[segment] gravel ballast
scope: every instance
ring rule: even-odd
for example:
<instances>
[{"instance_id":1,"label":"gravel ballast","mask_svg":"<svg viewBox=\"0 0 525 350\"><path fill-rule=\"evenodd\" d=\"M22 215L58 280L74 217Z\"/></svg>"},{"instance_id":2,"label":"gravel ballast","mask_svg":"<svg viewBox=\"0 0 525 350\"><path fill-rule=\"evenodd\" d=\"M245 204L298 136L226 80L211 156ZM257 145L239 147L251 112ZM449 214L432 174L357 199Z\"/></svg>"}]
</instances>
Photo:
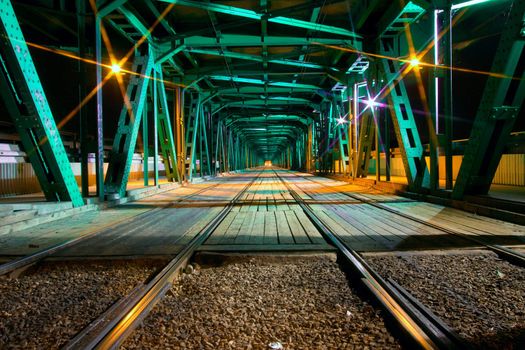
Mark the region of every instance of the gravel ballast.
<instances>
[{"instance_id":1,"label":"gravel ballast","mask_svg":"<svg viewBox=\"0 0 525 350\"><path fill-rule=\"evenodd\" d=\"M90 262L68 262L44 263L16 279L0 278L0 349L55 349L60 347L118 300L153 273L160 265L159 261L107 261Z\"/></svg>"},{"instance_id":2,"label":"gravel ballast","mask_svg":"<svg viewBox=\"0 0 525 350\"><path fill-rule=\"evenodd\" d=\"M366 256L366 260L382 275L391 277L415 296L475 348L506 349L525 349L525 269L513 265L499 259L496 254L489 252L474 254L428 255L378 256L374 257Z\"/></svg>"},{"instance_id":3,"label":"gravel ballast","mask_svg":"<svg viewBox=\"0 0 525 350\"><path fill-rule=\"evenodd\" d=\"M281 349L351 349L356 348L385 349L399 348L397 341L386 329L382 318L377 311L357 296L350 288L346 277L335 261L335 254L294 258L278 258L252 257L220 267L197 269L191 274L184 274L167 295L123 345L127 349Z\"/></svg>"}]
</instances>

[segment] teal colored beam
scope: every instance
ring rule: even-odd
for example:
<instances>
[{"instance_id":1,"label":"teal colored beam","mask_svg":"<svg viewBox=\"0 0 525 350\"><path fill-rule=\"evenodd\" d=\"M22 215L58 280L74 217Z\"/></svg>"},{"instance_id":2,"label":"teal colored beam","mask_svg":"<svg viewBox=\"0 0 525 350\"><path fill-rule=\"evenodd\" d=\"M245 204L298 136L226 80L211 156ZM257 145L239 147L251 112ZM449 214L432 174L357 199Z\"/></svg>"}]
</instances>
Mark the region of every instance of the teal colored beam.
<instances>
[{"instance_id":1,"label":"teal colored beam","mask_svg":"<svg viewBox=\"0 0 525 350\"><path fill-rule=\"evenodd\" d=\"M237 93L242 94L277 94L294 92L297 93L312 93L312 90L317 90L321 88L316 87L316 89L310 88L285 87L257 86L240 86L237 88L230 88L232 87L224 88L218 88L219 94L229 95L233 95Z\"/></svg>"},{"instance_id":2,"label":"teal colored beam","mask_svg":"<svg viewBox=\"0 0 525 350\"><path fill-rule=\"evenodd\" d=\"M202 10L222 13L234 16L242 17L260 21L266 15L251 10L209 2L205 2L188 0L158 0L167 3L173 3L184 6L202 9ZM362 38L361 36L347 29L328 25L319 24L282 16L264 18L269 22L307 29L313 31L330 33L355 38Z\"/></svg>"},{"instance_id":3,"label":"teal colored beam","mask_svg":"<svg viewBox=\"0 0 525 350\"><path fill-rule=\"evenodd\" d=\"M119 10L141 35L147 38L148 41L151 41L153 38L147 27L136 17L134 13L133 13L124 7L122 5L119 9Z\"/></svg>"},{"instance_id":4,"label":"teal colored beam","mask_svg":"<svg viewBox=\"0 0 525 350\"><path fill-rule=\"evenodd\" d=\"M106 192L117 194L121 197L125 196L133 156L144 107L146 103L147 90L149 85L149 81L154 67L153 56L149 55L146 56L136 56L131 70L139 74L136 76L132 76L127 88L127 94L131 107L129 110L125 102L120 114L118 124L109 158L109 162L105 182Z\"/></svg>"},{"instance_id":5,"label":"teal colored beam","mask_svg":"<svg viewBox=\"0 0 525 350\"><path fill-rule=\"evenodd\" d=\"M181 179L177 165L178 164L177 159L171 124L171 120L167 101L166 90L163 78L162 67L158 64L154 66L158 77L157 82L156 80L153 87L157 89L158 107L158 112L157 129L161 147L165 169L166 176L169 181L181 181Z\"/></svg>"},{"instance_id":6,"label":"teal colored beam","mask_svg":"<svg viewBox=\"0 0 525 350\"><path fill-rule=\"evenodd\" d=\"M452 4L451 9L453 10L457 10L462 8L471 6L491 1L493 0L470 0L472 1L468 1L456 3Z\"/></svg>"},{"instance_id":7,"label":"teal colored beam","mask_svg":"<svg viewBox=\"0 0 525 350\"><path fill-rule=\"evenodd\" d=\"M321 88L317 86L308 84L302 84L287 82L269 81L265 81L260 79L248 78L244 78L236 76L228 76L212 75L208 77L213 80L228 81L239 83L253 84L260 85L264 85L280 87L285 87L302 89L317 90L321 90Z\"/></svg>"},{"instance_id":8,"label":"teal colored beam","mask_svg":"<svg viewBox=\"0 0 525 350\"><path fill-rule=\"evenodd\" d=\"M235 52L231 51L221 50L199 49L192 48L186 46L183 50L194 53L210 55L227 57L232 58L252 61L264 63L265 59L263 57L259 56ZM292 66L315 69L328 69L338 71L335 67L326 67L318 64L301 61L286 59L270 59L266 60L271 63Z\"/></svg>"},{"instance_id":9,"label":"teal colored beam","mask_svg":"<svg viewBox=\"0 0 525 350\"><path fill-rule=\"evenodd\" d=\"M300 99L305 101L298 101L272 100L268 100L254 99L250 100L231 102L227 103L229 107L242 106L250 105L253 106L267 106L297 105L303 105L316 106L311 101L302 99Z\"/></svg>"},{"instance_id":10,"label":"teal colored beam","mask_svg":"<svg viewBox=\"0 0 525 350\"><path fill-rule=\"evenodd\" d=\"M359 47L356 47L356 42L352 40L303 37L271 36L264 36L264 41L261 36L252 35L222 34L218 37L193 36L160 44L159 47L163 49L169 49L172 44L175 47L183 45L194 48L206 48L229 47L245 47L268 46L308 46L316 43L346 47L352 47L358 49L362 48L359 41Z\"/></svg>"},{"instance_id":11,"label":"teal colored beam","mask_svg":"<svg viewBox=\"0 0 525 350\"><path fill-rule=\"evenodd\" d=\"M108 15L112 12L114 11L129 1L127 0L116 0L108 3L102 7L98 10L97 15L100 19Z\"/></svg>"},{"instance_id":12,"label":"teal colored beam","mask_svg":"<svg viewBox=\"0 0 525 350\"><path fill-rule=\"evenodd\" d=\"M0 0L0 94L19 134L20 138L47 200L52 201L71 201L74 207L85 205L76 181L57 127L38 74L10 0Z\"/></svg>"}]
</instances>

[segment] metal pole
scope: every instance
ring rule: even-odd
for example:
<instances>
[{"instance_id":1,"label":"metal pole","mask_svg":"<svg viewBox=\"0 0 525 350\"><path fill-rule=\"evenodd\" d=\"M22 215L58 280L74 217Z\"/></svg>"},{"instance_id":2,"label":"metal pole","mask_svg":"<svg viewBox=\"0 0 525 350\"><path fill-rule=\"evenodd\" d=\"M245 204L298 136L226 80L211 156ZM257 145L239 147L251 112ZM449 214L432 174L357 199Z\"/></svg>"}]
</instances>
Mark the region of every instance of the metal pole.
<instances>
[{"instance_id":1,"label":"metal pole","mask_svg":"<svg viewBox=\"0 0 525 350\"><path fill-rule=\"evenodd\" d=\"M100 201L104 201L104 151L103 128L103 102L102 79L102 61L101 32L101 19L97 14L95 25L95 40L96 62L97 62L96 69L96 82L97 90L96 94L97 116L96 120L97 124L97 135L96 140L97 144L96 159L96 171L97 195Z\"/></svg>"},{"instance_id":2,"label":"metal pole","mask_svg":"<svg viewBox=\"0 0 525 350\"><path fill-rule=\"evenodd\" d=\"M80 126L80 147L81 181L81 189L83 197L89 197L89 179L88 156L89 152L88 145L88 118L85 107L81 107L79 110ZM86 54L86 46L85 33L86 25L85 21L86 11L86 5L85 0L76 0L77 18L77 27L78 41L79 57L84 58ZM86 86L87 82L86 73L86 64L80 60L78 62L79 84L78 88L79 106L86 96Z\"/></svg>"},{"instance_id":3,"label":"metal pole","mask_svg":"<svg viewBox=\"0 0 525 350\"><path fill-rule=\"evenodd\" d=\"M154 185L157 186L159 185L158 160L158 116L157 93L157 78L156 80L157 75L156 70L153 70L153 80L151 86L153 90L153 124L154 146Z\"/></svg>"},{"instance_id":4,"label":"metal pole","mask_svg":"<svg viewBox=\"0 0 525 350\"><path fill-rule=\"evenodd\" d=\"M146 100L144 105L142 121L143 141L143 168L144 186L149 186L149 152L148 117L148 101L146 96Z\"/></svg>"}]
</instances>

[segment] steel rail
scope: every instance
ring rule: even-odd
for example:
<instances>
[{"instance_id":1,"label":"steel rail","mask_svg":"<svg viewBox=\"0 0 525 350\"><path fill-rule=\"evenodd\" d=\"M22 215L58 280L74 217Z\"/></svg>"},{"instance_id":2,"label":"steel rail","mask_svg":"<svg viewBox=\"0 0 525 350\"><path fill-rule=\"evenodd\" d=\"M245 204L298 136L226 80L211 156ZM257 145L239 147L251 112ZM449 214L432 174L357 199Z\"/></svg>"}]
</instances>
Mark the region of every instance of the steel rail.
<instances>
[{"instance_id":1,"label":"steel rail","mask_svg":"<svg viewBox=\"0 0 525 350\"><path fill-rule=\"evenodd\" d=\"M409 297L393 285L385 280L355 251L346 245L315 212L279 174L275 172L277 176L287 189L293 198L303 210L307 216L319 230L327 240L337 247L339 251L350 265L360 276L363 284L397 322L397 323L417 346L424 349L456 349L465 348L464 342L440 320L435 315L428 316L428 309L422 309L420 304L415 302L413 297Z\"/></svg>"},{"instance_id":2,"label":"steel rail","mask_svg":"<svg viewBox=\"0 0 525 350\"><path fill-rule=\"evenodd\" d=\"M347 192L337 192L346 196L377 208L394 214L426 226L443 232L452 235L456 236L484 247L496 253L497 255L506 260L522 267L525 267L525 255L504 246L486 243L472 235L465 234L442 226L438 224L432 223L426 221L383 205L372 199L364 199ZM318 181L303 177L314 183L319 184L325 187L331 187Z\"/></svg>"},{"instance_id":3,"label":"steel rail","mask_svg":"<svg viewBox=\"0 0 525 350\"><path fill-rule=\"evenodd\" d=\"M168 203L160 207L153 208L134 216L113 222L97 230L85 233L75 238L50 246L32 254L20 257L0 265L0 276L25 267L40 261L49 256L65 249L76 245L86 240L112 231L121 224L130 220L133 221L126 223L123 227L119 227L120 230L130 227L137 228L136 220L139 220L141 227L155 220L155 215L159 213L163 210L169 208L194 196L198 195L221 184L216 183L193 193Z\"/></svg>"},{"instance_id":4,"label":"steel rail","mask_svg":"<svg viewBox=\"0 0 525 350\"><path fill-rule=\"evenodd\" d=\"M129 294L123 298L105 313L89 325L67 344L63 349L115 349L119 346L170 288L179 272L191 257L197 248L205 242L238 202L245 192L252 186L262 173L262 171L253 179L209 222L194 237L168 264L145 285L137 287Z\"/></svg>"}]
</instances>

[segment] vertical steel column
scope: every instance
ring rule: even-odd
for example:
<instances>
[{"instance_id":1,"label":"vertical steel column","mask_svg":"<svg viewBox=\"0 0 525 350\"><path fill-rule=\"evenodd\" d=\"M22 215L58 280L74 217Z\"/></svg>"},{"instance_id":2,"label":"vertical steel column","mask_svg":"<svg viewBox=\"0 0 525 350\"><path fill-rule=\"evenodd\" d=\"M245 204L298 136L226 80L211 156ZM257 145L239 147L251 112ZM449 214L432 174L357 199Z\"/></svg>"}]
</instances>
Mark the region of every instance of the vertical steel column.
<instances>
[{"instance_id":1,"label":"vertical steel column","mask_svg":"<svg viewBox=\"0 0 525 350\"><path fill-rule=\"evenodd\" d=\"M169 116L169 110L168 106L165 86L162 71L162 66L158 63L155 69L157 73L157 82L156 86L158 103L157 107L158 111L158 120L157 124L158 134L160 141L160 146L162 154L166 177L168 181L177 181L180 177L177 165L177 160L175 147L173 137L173 133Z\"/></svg>"},{"instance_id":2,"label":"vertical steel column","mask_svg":"<svg viewBox=\"0 0 525 350\"><path fill-rule=\"evenodd\" d=\"M143 168L144 186L149 186L149 137L148 132L149 134L148 127L148 105L147 98L144 105L142 121L143 156Z\"/></svg>"},{"instance_id":3,"label":"vertical steel column","mask_svg":"<svg viewBox=\"0 0 525 350\"><path fill-rule=\"evenodd\" d=\"M390 168L391 160L391 156L390 147L391 149L390 140L390 122L389 124L390 116L390 107L387 114L386 109L385 112L384 128L385 132L384 144L385 156L385 173L386 181L391 181L391 173Z\"/></svg>"},{"instance_id":4,"label":"vertical steel column","mask_svg":"<svg viewBox=\"0 0 525 350\"><path fill-rule=\"evenodd\" d=\"M449 6L448 8L441 13L442 18L441 30L449 30L443 37L441 48L442 64L450 68L443 71L442 83L443 89L444 100L443 110L445 126L444 141L443 139L445 158L445 185L447 190L451 190L453 186L453 155L452 151L453 129L453 116L454 112L453 103L453 79L452 42L453 29L452 22L452 14Z\"/></svg>"},{"instance_id":5,"label":"vertical steel column","mask_svg":"<svg viewBox=\"0 0 525 350\"><path fill-rule=\"evenodd\" d=\"M79 79L78 94L79 99L80 139L80 154L81 176L81 190L84 197L89 197L89 173L88 156L89 152L88 137L88 115L86 106L82 106L82 102L86 96L86 87L87 83L86 70L86 63L79 59L77 64L78 68ZM79 58L85 58L86 54L86 4L85 0L76 0L77 22L77 39L79 54Z\"/></svg>"},{"instance_id":6,"label":"vertical steel column","mask_svg":"<svg viewBox=\"0 0 525 350\"><path fill-rule=\"evenodd\" d=\"M157 78L157 73L154 68L150 71L153 78L151 86L153 105L153 119L154 155L154 185L157 186L159 185L159 178L158 159L158 155L159 151L158 146L158 100L157 96L158 94L157 87L158 83Z\"/></svg>"},{"instance_id":7,"label":"vertical steel column","mask_svg":"<svg viewBox=\"0 0 525 350\"><path fill-rule=\"evenodd\" d=\"M74 207L85 205L76 181L57 127L31 56L13 8L11 2L7 0L0 0L0 91L6 107L17 129L24 148L36 174L47 201L71 201Z\"/></svg>"},{"instance_id":8,"label":"vertical steel column","mask_svg":"<svg viewBox=\"0 0 525 350\"><path fill-rule=\"evenodd\" d=\"M174 116L175 136L176 148L178 164L179 182L186 181L186 175L185 164L186 156L185 152L186 148L185 143L185 138L184 121L183 112L184 108L183 103L183 96L179 87L176 87L174 93Z\"/></svg>"},{"instance_id":9,"label":"vertical steel column","mask_svg":"<svg viewBox=\"0 0 525 350\"><path fill-rule=\"evenodd\" d=\"M490 76L487 80L463 159L452 194L453 199L461 199L466 194L486 194L490 188L492 181L508 139L525 100L525 1L517 1L512 3L496 52L491 71L499 73L503 76Z\"/></svg>"},{"instance_id":10,"label":"vertical steel column","mask_svg":"<svg viewBox=\"0 0 525 350\"><path fill-rule=\"evenodd\" d=\"M96 187L97 195L100 201L104 200L105 191L104 186L104 146L103 123L103 101L102 78L102 66L101 23L102 19L100 11L95 15L95 40L96 70L96 84L97 88L96 97L96 106L97 112L96 123L97 127L96 140L96 149L95 158L96 164L95 168L96 174Z\"/></svg>"},{"instance_id":11,"label":"vertical steel column","mask_svg":"<svg viewBox=\"0 0 525 350\"><path fill-rule=\"evenodd\" d=\"M146 102L147 92L153 69L154 61L152 55L140 56L136 54L132 68L132 70L138 74L131 77L127 87L127 96L129 104L125 102L120 114L117 128L114 139L112 148L109 159L109 163L105 181L106 190L108 194L115 194L121 197L125 196L130 171L137 138L144 106ZM156 120L153 121L154 128L156 129ZM159 153L155 152L154 157Z\"/></svg>"}]
</instances>

